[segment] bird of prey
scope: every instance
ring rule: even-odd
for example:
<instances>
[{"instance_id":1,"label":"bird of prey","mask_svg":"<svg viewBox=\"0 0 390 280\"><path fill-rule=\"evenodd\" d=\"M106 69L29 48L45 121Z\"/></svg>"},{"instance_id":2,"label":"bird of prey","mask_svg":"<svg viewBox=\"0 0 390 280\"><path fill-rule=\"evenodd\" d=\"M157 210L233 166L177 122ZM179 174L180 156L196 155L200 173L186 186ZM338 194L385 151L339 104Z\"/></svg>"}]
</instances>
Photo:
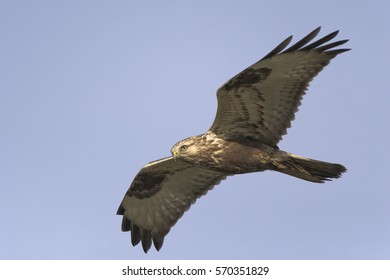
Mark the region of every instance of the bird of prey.
<instances>
[{"instance_id":1,"label":"bird of prey","mask_svg":"<svg viewBox=\"0 0 390 280\"><path fill-rule=\"evenodd\" d=\"M117 212L118 215L123 215L121 230L131 232L131 240L133 247L141 242L145 254L153 244L158 252L163 244L164 238L175 224L197 199L205 194L228 176L239 174L269 170L280 172L305 180L318 183L340 177L347 169L339 164L325 162L303 157L280 150L277 145L290 126L308 86L310 81L337 55L350 50L345 48L336 48L349 40L330 42L338 33L338 30L316 41L311 42L320 31L319 27L293 45L286 49L293 37L288 37L263 58L226 82L217 91L218 106L215 119L208 131L203 134L187 138L175 144L171 150L172 156L150 162L143 167L135 177L123 199Z\"/></svg>"}]
</instances>

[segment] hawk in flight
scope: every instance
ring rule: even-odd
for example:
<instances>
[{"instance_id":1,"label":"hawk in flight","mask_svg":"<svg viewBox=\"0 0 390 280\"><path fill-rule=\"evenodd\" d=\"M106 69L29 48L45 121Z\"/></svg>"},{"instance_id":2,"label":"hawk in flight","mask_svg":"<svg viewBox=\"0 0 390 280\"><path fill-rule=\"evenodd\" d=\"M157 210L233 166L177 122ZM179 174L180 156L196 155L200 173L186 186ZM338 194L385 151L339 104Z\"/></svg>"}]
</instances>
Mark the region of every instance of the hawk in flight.
<instances>
[{"instance_id":1,"label":"hawk in flight","mask_svg":"<svg viewBox=\"0 0 390 280\"><path fill-rule=\"evenodd\" d=\"M337 55L350 50L345 48L336 48L349 40L330 42L338 33L338 30L316 41L312 42L321 29L317 28L298 42L286 49L292 38L288 37L263 58L232 78L217 90L218 107L215 119L208 131L201 135L190 137L178 142L171 149L172 156L148 163L137 174L122 201L117 212L118 215L123 215L121 230L131 232L131 241L134 246L141 242L145 254L153 244L158 251L162 247L164 238L179 219L199 197L204 195L228 176L268 170L276 171L309 181L319 183L339 177L347 169L339 164L324 162L296 155L280 150L277 145L290 126L308 86L310 81Z\"/></svg>"}]
</instances>

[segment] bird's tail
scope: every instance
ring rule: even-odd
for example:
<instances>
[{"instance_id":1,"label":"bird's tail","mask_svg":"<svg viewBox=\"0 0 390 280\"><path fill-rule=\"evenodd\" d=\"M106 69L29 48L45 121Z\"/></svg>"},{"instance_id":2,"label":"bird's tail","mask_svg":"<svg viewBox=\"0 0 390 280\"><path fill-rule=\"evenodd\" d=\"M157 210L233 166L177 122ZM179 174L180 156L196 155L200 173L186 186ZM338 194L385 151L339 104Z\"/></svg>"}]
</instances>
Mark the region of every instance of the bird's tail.
<instances>
[{"instance_id":1,"label":"bird's tail","mask_svg":"<svg viewBox=\"0 0 390 280\"><path fill-rule=\"evenodd\" d=\"M346 172L347 170L343 165L315 160L288 153L286 154L288 155L282 162L278 162L276 170L283 173L302 179L309 181L318 183L322 183L329 180L341 177L342 173Z\"/></svg>"}]
</instances>

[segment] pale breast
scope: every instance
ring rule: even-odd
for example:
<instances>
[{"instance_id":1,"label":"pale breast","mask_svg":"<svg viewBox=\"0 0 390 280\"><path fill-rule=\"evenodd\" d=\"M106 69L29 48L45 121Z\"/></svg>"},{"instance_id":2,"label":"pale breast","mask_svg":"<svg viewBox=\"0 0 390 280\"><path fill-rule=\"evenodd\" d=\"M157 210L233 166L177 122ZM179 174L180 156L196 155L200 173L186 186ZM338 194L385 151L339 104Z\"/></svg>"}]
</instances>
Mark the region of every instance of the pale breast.
<instances>
[{"instance_id":1,"label":"pale breast","mask_svg":"<svg viewBox=\"0 0 390 280\"><path fill-rule=\"evenodd\" d=\"M273 148L260 144L246 143L242 143L234 141L226 141L220 138L218 140L214 139L213 143L204 146L204 154L208 156L208 164L213 168L235 174L240 173L245 173L262 171L271 168L271 160L272 156L275 151Z\"/></svg>"}]
</instances>

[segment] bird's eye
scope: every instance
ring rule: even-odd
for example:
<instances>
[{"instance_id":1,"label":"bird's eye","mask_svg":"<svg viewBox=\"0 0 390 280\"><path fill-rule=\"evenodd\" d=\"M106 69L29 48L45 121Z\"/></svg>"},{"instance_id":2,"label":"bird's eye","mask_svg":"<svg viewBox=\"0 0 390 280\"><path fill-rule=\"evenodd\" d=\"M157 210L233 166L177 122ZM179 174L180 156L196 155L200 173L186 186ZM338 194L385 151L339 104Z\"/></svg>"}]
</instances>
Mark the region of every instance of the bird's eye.
<instances>
[{"instance_id":1,"label":"bird's eye","mask_svg":"<svg viewBox=\"0 0 390 280\"><path fill-rule=\"evenodd\" d=\"M182 145L180 148L181 151L183 151L187 150L188 146L186 145Z\"/></svg>"}]
</instances>

